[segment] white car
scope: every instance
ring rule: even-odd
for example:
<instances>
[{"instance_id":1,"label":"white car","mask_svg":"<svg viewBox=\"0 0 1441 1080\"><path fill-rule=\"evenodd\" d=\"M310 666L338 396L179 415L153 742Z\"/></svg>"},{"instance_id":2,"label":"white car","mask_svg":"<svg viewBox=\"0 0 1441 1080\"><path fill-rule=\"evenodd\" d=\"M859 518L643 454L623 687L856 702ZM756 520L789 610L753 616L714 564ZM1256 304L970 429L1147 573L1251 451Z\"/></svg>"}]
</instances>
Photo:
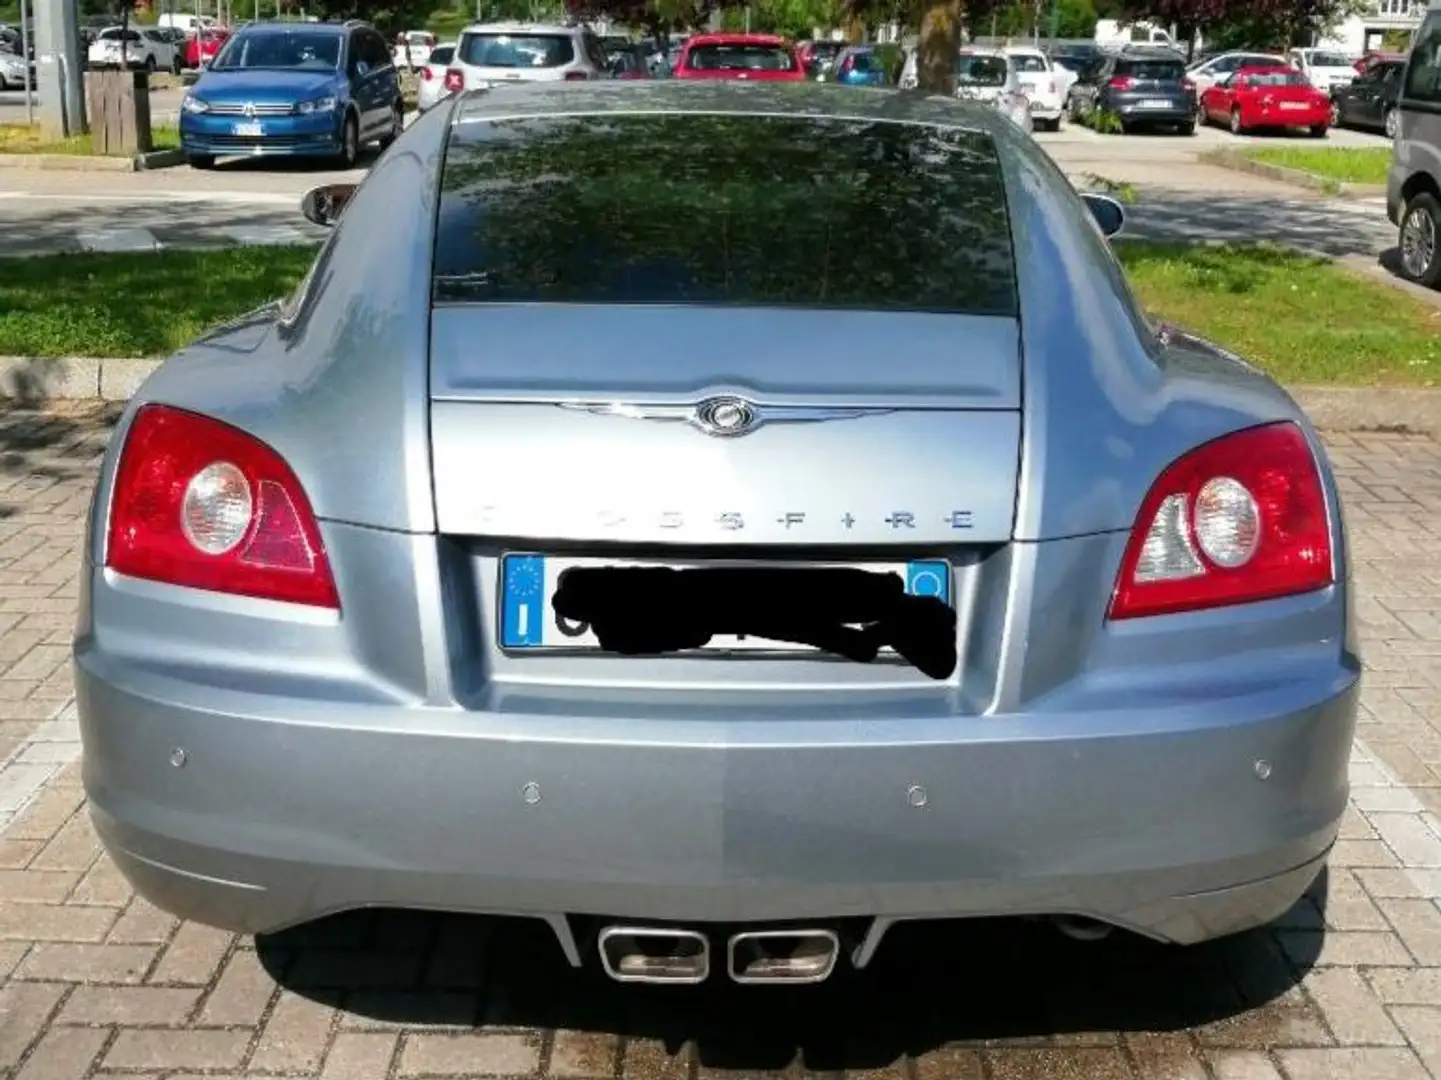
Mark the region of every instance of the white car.
<instances>
[{"instance_id":1,"label":"white car","mask_svg":"<svg viewBox=\"0 0 1441 1080\"><path fill-rule=\"evenodd\" d=\"M1258 67L1287 64L1288 60L1280 55L1252 52L1233 51L1220 54L1192 64L1187 70L1187 75L1195 86L1198 101L1201 93L1217 83L1227 78L1242 67Z\"/></svg>"},{"instance_id":2,"label":"white car","mask_svg":"<svg viewBox=\"0 0 1441 1080\"><path fill-rule=\"evenodd\" d=\"M449 70L459 73L460 86L452 76L451 91L482 89L511 82L592 80L607 78L608 70L604 48L598 36L584 26L506 22L471 25L461 32Z\"/></svg>"},{"instance_id":3,"label":"white car","mask_svg":"<svg viewBox=\"0 0 1441 1080\"><path fill-rule=\"evenodd\" d=\"M0 51L0 89L23 89L26 85L26 64L23 57L14 53Z\"/></svg>"},{"instance_id":4,"label":"white car","mask_svg":"<svg viewBox=\"0 0 1441 1080\"><path fill-rule=\"evenodd\" d=\"M180 73L182 60L180 48L156 27L129 27L124 30L123 55L122 60L122 27L114 26L101 30L87 50L88 65L95 68L120 67L143 68L150 71L165 70Z\"/></svg>"},{"instance_id":5,"label":"white car","mask_svg":"<svg viewBox=\"0 0 1441 1080\"><path fill-rule=\"evenodd\" d=\"M413 30L400 34L392 47L392 62L397 70L415 70L423 63L437 43L435 35L427 31Z\"/></svg>"},{"instance_id":6,"label":"white car","mask_svg":"<svg viewBox=\"0 0 1441 1080\"><path fill-rule=\"evenodd\" d=\"M454 92L446 86L448 69L455 53L456 42L440 43L432 49L425 61L419 68L418 79L417 110L423 113Z\"/></svg>"},{"instance_id":7,"label":"white car","mask_svg":"<svg viewBox=\"0 0 1441 1080\"><path fill-rule=\"evenodd\" d=\"M1021 81L1015 60L1003 50L971 47L961 49L957 71L956 98L960 100L989 103L1019 127L1028 132L1033 131L1033 104Z\"/></svg>"},{"instance_id":8,"label":"white car","mask_svg":"<svg viewBox=\"0 0 1441 1080\"><path fill-rule=\"evenodd\" d=\"M1068 92L1076 76L1068 70L1055 67L1048 56L1036 47L1012 46L1003 50L1030 103L1030 115L1036 127L1042 130L1057 131L1061 127Z\"/></svg>"},{"instance_id":9,"label":"white car","mask_svg":"<svg viewBox=\"0 0 1441 1080\"><path fill-rule=\"evenodd\" d=\"M1311 84L1321 91L1328 93L1335 88L1348 85L1354 80L1357 74L1353 66L1353 60L1344 53L1336 50L1311 48L1300 48L1290 50L1289 57L1292 66L1303 73Z\"/></svg>"}]
</instances>

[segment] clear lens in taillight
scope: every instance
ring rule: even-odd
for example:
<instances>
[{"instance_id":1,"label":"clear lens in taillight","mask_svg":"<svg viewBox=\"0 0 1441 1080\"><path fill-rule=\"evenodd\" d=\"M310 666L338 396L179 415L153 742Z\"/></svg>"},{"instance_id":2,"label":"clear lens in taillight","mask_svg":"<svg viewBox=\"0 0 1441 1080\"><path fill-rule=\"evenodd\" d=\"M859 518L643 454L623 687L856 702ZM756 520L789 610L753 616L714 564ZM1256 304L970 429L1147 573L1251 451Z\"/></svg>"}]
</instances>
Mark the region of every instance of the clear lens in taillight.
<instances>
[{"instance_id":1,"label":"clear lens in taillight","mask_svg":"<svg viewBox=\"0 0 1441 1080\"><path fill-rule=\"evenodd\" d=\"M203 590L337 609L339 600L318 524L305 492L290 467L274 449L238 428L199 414L162 405L146 405L138 411L125 436L111 495L104 565L121 575Z\"/></svg>"},{"instance_id":2,"label":"clear lens in taillight","mask_svg":"<svg viewBox=\"0 0 1441 1080\"><path fill-rule=\"evenodd\" d=\"M1168 466L1146 494L1122 559L1108 617L1116 619L1202 609L1292 595L1327 587L1334 582L1329 517L1320 471L1312 449L1298 425L1282 422L1247 429L1202 445Z\"/></svg>"}]
</instances>

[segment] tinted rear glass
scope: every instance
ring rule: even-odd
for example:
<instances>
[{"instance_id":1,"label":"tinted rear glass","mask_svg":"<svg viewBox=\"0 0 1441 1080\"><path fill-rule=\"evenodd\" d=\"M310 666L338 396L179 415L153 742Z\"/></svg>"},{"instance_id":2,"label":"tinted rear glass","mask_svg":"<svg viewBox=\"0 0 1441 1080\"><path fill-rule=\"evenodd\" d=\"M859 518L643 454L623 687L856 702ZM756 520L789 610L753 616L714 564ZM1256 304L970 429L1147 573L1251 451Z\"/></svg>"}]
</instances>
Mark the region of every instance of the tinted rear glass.
<instances>
[{"instance_id":1,"label":"tinted rear glass","mask_svg":"<svg viewBox=\"0 0 1441 1080\"><path fill-rule=\"evenodd\" d=\"M448 64L451 60L455 51L454 46L439 46L431 50L428 59L428 63L437 64Z\"/></svg>"},{"instance_id":2,"label":"tinted rear glass","mask_svg":"<svg viewBox=\"0 0 1441 1080\"><path fill-rule=\"evenodd\" d=\"M695 46L688 52L685 67L695 70L757 70L792 71L796 69L795 57L790 50L781 46L761 45L732 45L719 44Z\"/></svg>"},{"instance_id":3,"label":"tinted rear glass","mask_svg":"<svg viewBox=\"0 0 1441 1080\"><path fill-rule=\"evenodd\" d=\"M477 33L464 35L459 45L460 58L465 64L480 67L517 68L538 68L557 67L570 63L575 58L571 36L555 34L517 34Z\"/></svg>"},{"instance_id":4,"label":"tinted rear glass","mask_svg":"<svg viewBox=\"0 0 1441 1080\"><path fill-rule=\"evenodd\" d=\"M435 301L746 305L887 310L923 310L1014 315L1017 307L1014 262L1000 169L992 140L980 133L885 122L685 113L667 115L554 117L463 123L454 128L445 159L434 262Z\"/></svg>"},{"instance_id":5,"label":"tinted rear glass","mask_svg":"<svg viewBox=\"0 0 1441 1080\"><path fill-rule=\"evenodd\" d=\"M1244 77L1250 86L1305 86L1310 84L1303 74L1293 69L1279 67L1258 72L1247 72Z\"/></svg>"},{"instance_id":6,"label":"tinted rear glass","mask_svg":"<svg viewBox=\"0 0 1441 1080\"><path fill-rule=\"evenodd\" d=\"M1023 74L1044 73L1049 70L1045 57L1034 54L1012 54L1010 60L1018 72Z\"/></svg>"},{"instance_id":7,"label":"tinted rear glass","mask_svg":"<svg viewBox=\"0 0 1441 1080\"><path fill-rule=\"evenodd\" d=\"M1181 81L1186 74L1182 61L1123 59L1116 62L1116 74L1127 75L1137 79L1161 81Z\"/></svg>"},{"instance_id":8,"label":"tinted rear glass","mask_svg":"<svg viewBox=\"0 0 1441 1080\"><path fill-rule=\"evenodd\" d=\"M1007 62L1003 57L988 56L962 55L959 60L957 75L958 82L965 85L1002 86L1006 83L1008 67Z\"/></svg>"},{"instance_id":9,"label":"tinted rear glass","mask_svg":"<svg viewBox=\"0 0 1441 1080\"><path fill-rule=\"evenodd\" d=\"M1350 67L1352 62L1345 54L1336 52L1312 52L1310 56L1310 64L1315 67Z\"/></svg>"}]
</instances>

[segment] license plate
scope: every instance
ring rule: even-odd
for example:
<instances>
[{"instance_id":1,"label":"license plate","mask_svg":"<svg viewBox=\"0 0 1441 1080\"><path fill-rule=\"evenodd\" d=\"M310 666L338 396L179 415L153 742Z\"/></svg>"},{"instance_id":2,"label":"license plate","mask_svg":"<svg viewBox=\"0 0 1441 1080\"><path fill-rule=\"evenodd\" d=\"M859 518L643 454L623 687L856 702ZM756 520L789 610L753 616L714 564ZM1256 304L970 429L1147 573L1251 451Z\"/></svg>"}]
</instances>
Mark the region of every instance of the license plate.
<instances>
[{"instance_id":1,"label":"license plate","mask_svg":"<svg viewBox=\"0 0 1441 1080\"><path fill-rule=\"evenodd\" d=\"M562 573L571 567L644 566L675 566L679 564L595 558L561 558L528 553L508 553L502 557L500 571L500 641L503 649L530 652L559 650L589 652L600 652L600 642L586 624L569 624L555 613L551 603ZM951 566L944 560L929 559L906 562L849 564L811 564L821 568L848 567L875 573L894 573L904 582L906 592L916 596L934 596L951 605L952 587ZM816 649L803 645L743 635L715 635L701 651L706 653L743 651L815 655ZM888 648L882 652L894 656Z\"/></svg>"},{"instance_id":2,"label":"license plate","mask_svg":"<svg viewBox=\"0 0 1441 1080\"><path fill-rule=\"evenodd\" d=\"M1170 102L1163 99L1145 99L1139 102L1139 108L1146 109L1164 109L1170 107Z\"/></svg>"},{"instance_id":3,"label":"license plate","mask_svg":"<svg viewBox=\"0 0 1441 1080\"><path fill-rule=\"evenodd\" d=\"M1280 108L1287 111L1302 110L1308 107L1306 104L1301 102L1280 102Z\"/></svg>"},{"instance_id":4,"label":"license plate","mask_svg":"<svg viewBox=\"0 0 1441 1080\"><path fill-rule=\"evenodd\" d=\"M246 137L258 137L263 135L263 125L259 123L237 123L233 125L233 134L237 136Z\"/></svg>"}]
</instances>

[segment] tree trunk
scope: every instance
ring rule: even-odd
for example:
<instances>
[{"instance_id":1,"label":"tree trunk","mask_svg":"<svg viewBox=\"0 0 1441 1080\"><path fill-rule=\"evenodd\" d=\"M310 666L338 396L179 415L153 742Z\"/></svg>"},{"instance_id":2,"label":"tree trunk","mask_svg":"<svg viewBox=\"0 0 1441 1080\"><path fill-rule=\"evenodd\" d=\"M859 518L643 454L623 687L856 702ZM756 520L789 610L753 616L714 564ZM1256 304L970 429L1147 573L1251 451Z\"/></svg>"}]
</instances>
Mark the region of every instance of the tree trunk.
<instances>
[{"instance_id":1,"label":"tree trunk","mask_svg":"<svg viewBox=\"0 0 1441 1080\"><path fill-rule=\"evenodd\" d=\"M929 0L922 15L917 54L917 75L919 88L929 93L953 96L956 88L958 53L961 43L961 24L962 6L960 0Z\"/></svg>"}]
</instances>

